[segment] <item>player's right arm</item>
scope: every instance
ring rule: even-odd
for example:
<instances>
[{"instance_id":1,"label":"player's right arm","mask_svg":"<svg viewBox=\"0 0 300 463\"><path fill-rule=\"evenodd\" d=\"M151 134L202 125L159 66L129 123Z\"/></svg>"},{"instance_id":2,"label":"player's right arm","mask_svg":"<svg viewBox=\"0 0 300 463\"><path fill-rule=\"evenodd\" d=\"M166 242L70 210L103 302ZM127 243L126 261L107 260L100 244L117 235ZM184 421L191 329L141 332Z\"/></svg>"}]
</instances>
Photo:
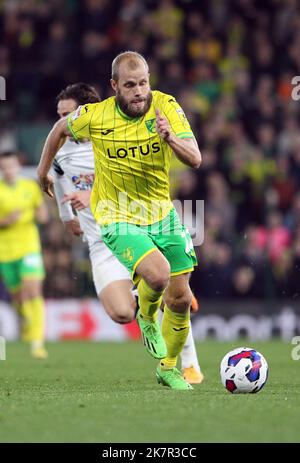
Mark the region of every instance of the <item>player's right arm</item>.
<instances>
[{"instance_id":1,"label":"player's right arm","mask_svg":"<svg viewBox=\"0 0 300 463\"><path fill-rule=\"evenodd\" d=\"M83 232L81 229L78 217L74 214L70 203L63 203L63 200L66 195L73 190L73 186L70 180L65 176L63 171L56 160L53 166L54 191L57 203L60 218L63 223L66 230L70 233L76 236L81 236Z\"/></svg>"},{"instance_id":2,"label":"player's right arm","mask_svg":"<svg viewBox=\"0 0 300 463\"><path fill-rule=\"evenodd\" d=\"M69 134L68 126L67 122L67 118L62 118L54 125L47 138L44 146L39 164L37 169L37 173L40 184L43 191L47 193L51 197L53 197L52 187L53 185L53 178L50 176L48 174L54 158L58 151L65 141L66 138Z\"/></svg>"},{"instance_id":3,"label":"player's right arm","mask_svg":"<svg viewBox=\"0 0 300 463\"><path fill-rule=\"evenodd\" d=\"M79 107L72 113L71 113L66 117L61 119L54 125L47 138L44 146L37 172L40 183L43 190L45 192L51 197L53 197L52 187L53 185L53 179L48 174L54 158L67 137L70 136L76 140L85 139L90 139L92 124L92 117L96 108L100 103L96 103L92 104L87 104Z\"/></svg>"}]
</instances>

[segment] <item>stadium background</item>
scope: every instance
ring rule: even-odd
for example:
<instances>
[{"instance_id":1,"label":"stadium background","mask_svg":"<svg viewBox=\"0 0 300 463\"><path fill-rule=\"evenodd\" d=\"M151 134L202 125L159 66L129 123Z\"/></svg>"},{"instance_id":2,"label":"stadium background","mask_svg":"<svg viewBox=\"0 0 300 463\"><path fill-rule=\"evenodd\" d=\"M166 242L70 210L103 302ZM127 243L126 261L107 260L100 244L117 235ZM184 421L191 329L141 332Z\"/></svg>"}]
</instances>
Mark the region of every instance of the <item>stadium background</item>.
<instances>
[{"instance_id":1,"label":"stadium background","mask_svg":"<svg viewBox=\"0 0 300 463\"><path fill-rule=\"evenodd\" d=\"M111 94L109 82L111 60L119 51L132 49L144 54L150 65L152 87L175 95L183 107L197 137L203 156L203 163L199 171L189 171L175 162L172 169L173 198L205 201L205 243L197 249L199 266L192 276L191 285L200 303L200 313L193 320L196 338L204 338L212 332L227 340L246 332L250 337L264 339L276 334L289 339L300 330L299 304L300 258L300 102L291 98L293 76L300 75L300 13L297 0L267 0L263 2L251 0L153 1L64 0L37 1L31 0L17 1L12 0L0 2L0 75L6 79L7 100L0 103L0 152L11 149L19 151L26 175L34 174L45 137L56 118L55 97L62 88L70 83L84 81L95 85L104 99ZM124 329L110 324L93 300L94 292L87 250L82 242L66 234L59 220L55 203L48 200L51 217L50 223L41 228L44 261L46 268L45 296L48 300L48 335L50 339L77 337L120 339L138 336L134 325ZM14 316L6 304L1 302L0 321L2 331L8 339L16 336ZM0 299L7 302L7 295L1 285Z\"/></svg>"}]
</instances>

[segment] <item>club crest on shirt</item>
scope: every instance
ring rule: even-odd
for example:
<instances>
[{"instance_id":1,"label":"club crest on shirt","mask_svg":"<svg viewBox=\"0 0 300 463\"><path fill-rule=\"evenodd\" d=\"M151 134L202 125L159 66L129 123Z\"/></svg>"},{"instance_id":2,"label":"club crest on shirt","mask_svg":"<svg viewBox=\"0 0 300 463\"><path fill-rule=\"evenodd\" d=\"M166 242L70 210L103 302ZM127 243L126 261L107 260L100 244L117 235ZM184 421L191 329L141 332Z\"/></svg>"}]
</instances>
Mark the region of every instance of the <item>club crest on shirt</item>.
<instances>
[{"instance_id":1,"label":"club crest on shirt","mask_svg":"<svg viewBox=\"0 0 300 463\"><path fill-rule=\"evenodd\" d=\"M156 133L156 118L155 118L145 121L145 124L147 128L150 133Z\"/></svg>"}]
</instances>

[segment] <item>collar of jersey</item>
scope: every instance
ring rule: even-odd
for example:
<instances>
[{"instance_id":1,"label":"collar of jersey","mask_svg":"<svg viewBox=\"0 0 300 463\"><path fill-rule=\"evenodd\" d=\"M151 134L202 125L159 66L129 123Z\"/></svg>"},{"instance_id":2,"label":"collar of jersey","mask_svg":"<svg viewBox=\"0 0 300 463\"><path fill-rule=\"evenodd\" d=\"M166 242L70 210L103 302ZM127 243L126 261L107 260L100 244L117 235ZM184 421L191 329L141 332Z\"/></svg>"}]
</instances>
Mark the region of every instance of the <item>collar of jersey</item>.
<instances>
[{"instance_id":1,"label":"collar of jersey","mask_svg":"<svg viewBox=\"0 0 300 463\"><path fill-rule=\"evenodd\" d=\"M126 115L121 109L117 103L116 105L116 109L120 116L127 120L134 122L138 121L141 118L139 117L135 117L133 118Z\"/></svg>"}]
</instances>

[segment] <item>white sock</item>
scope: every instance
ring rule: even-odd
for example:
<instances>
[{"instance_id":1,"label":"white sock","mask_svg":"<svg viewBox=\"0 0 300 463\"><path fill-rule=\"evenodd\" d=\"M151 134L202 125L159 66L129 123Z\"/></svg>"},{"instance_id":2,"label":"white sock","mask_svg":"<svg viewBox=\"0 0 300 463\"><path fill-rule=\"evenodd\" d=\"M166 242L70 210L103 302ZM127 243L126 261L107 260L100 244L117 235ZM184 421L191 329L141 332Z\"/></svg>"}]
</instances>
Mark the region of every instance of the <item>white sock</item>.
<instances>
[{"instance_id":1,"label":"white sock","mask_svg":"<svg viewBox=\"0 0 300 463\"><path fill-rule=\"evenodd\" d=\"M162 323L163 316L163 312L160 308L158 311L158 316L157 318L160 324Z\"/></svg>"},{"instance_id":2,"label":"white sock","mask_svg":"<svg viewBox=\"0 0 300 463\"><path fill-rule=\"evenodd\" d=\"M193 337L191 321L190 323L190 328L188 336L182 351L181 351L180 355L181 361L181 365L182 369L184 368L188 368L192 366L197 370L200 372L201 370L198 359L194 341ZM158 312L158 319L161 324L161 321L162 323L163 313L160 309Z\"/></svg>"},{"instance_id":3,"label":"white sock","mask_svg":"<svg viewBox=\"0 0 300 463\"><path fill-rule=\"evenodd\" d=\"M182 369L184 368L188 368L192 366L197 370L200 372L201 370L199 363L195 346L195 343L193 337L191 321L190 324L190 328L188 336L182 351L180 354L181 359Z\"/></svg>"}]
</instances>

